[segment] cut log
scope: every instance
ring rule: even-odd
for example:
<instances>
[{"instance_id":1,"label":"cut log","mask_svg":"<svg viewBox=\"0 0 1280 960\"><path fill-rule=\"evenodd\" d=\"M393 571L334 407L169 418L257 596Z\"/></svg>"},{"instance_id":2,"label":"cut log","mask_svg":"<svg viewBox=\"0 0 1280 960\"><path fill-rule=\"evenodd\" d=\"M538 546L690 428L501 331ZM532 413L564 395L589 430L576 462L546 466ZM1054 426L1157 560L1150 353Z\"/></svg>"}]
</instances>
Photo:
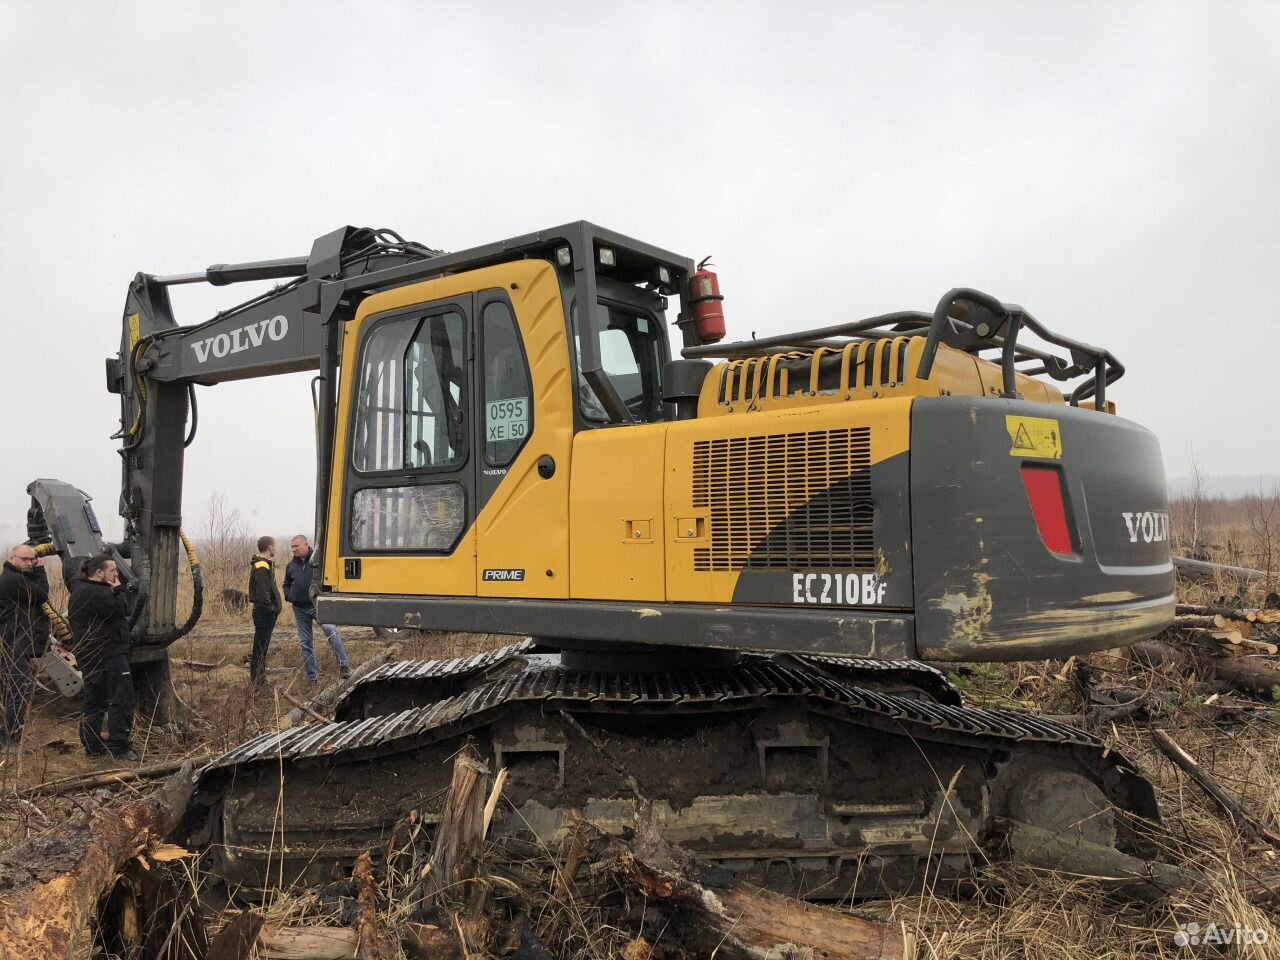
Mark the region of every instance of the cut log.
<instances>
[{"instance_id":1,"label":"cut log","mask_svg":"<svg viewBox=\"0 0 1280 960\"><path fill-rule=\"evenodd\" d=\"M357 960L360 938L356 930L345 927L330 927L307 926L303 927L265 927L258 941L257 956L263 960Z\"/></svg>"},{"instance_id":2,"label":"cut log","mask_svg":"<svg viewBox=\"0 0 1280 960\"><path fill-rule=\"evenodd\" d=\"M1218 626L1216 617L1212 615L1189 615L1176 615L1174 621L1174 626L1179 629L1192 628L1214 629Z\"/></svg>"},{"instance_id":3,"label":"cut log","mask_svg":"<svg viewBox=\"0 0 1280 960\"><path fill-rule=\"evenodd\" d=\"M1208 617L1221 616L1253 622L1257 617L1257 612L1250 610L1210 605L1176 604L1176 620L1184 616L1199 616Z\"/></svg>"},{"instance_id":4,"label":"cut log","mask_svg":"<svg viewBox=\"0 0 1280 960\"><path fill-rule=\"evenodd\" d=\"M194 788L193 765L188 762L151 796L123 806L97 809L79 823L68 824L55 840L37 838L20 843L0 857L0 956L39 960L62 960L90 943L90 920L95 917L100 902L113 888L122 868L154 841L161 841L174 829L184 813Z\"/></svg>"},{"instance_id":5,"label":"cut log","mask_svg":"<svg viewBox=\"0 0 1280 960\"><path fill-rule=\"evenodd\" d=\"M1009 860L1033 867L1089 879L1109 891L1146 902L1157 902L1178 891L1202 889L1208 885L1203 876L1181 867L1156 861L1147 861L1124 854L1114 848L1088 842L1071 833L1056 834L1040 828L1013 821L1001 821L998 837Z\"/></svg>"},{"instance_id":6,"label":"cut log","mask_svg":"<svg viewBox=\"0 0 1280 960\"><path fill-rule=\"evenodd\" d=\"M1158 729L1152 731L1154 740L1161 750L1172 762L1190 776L1227 814L1234 824L1254 839L1268 843L1280 849L1280 831L1273 825L1249 813L1231 791L1219 783L1182 747L1164 731Z\"/></svg>"},{"instance_id":7,"label":"cut log","mask_svg":"<svg viewBox=\"0 0 1280 960\"><path fill-rule=\"evenodd\" d=\"M400 650L399 646L392 646L385 651L363 662L353 669L349 678L336 681L325 688L304 706L295 708L283 718L282 726L296 726L301 724L309 709L320 715L329 716L345 691L366 675L381 666L398 658Z\"/></svg>"},{"instance_id":8,"label":"cut log","mask_svg":"<svg viewBox=\"0 0 1280 960\"><path fill-rule=\"evenodd\" d=\"M1247 620L1225 616L1221 614L1213 615L1213 626L1218 629L1239 633L1244 639L1252 638L1253 623Z\"/></svg>"},{"instance_id":9,"label":"cut log","mask_svg":"<svg viewBox=\"0 0 1280 960\"><path fill-rule=\"evenodd\" d=\"M803 957L855 960L866 958L899 959L912 956L911 938L899 926L802 901L736 881L725 887L710 888L682 875L648 865L630 851L623 851L617 858L604 865L615 881L644 898L646 910L661 913L662 945L685 951L681 956L714 956L723 960L757 960L762 957Z\"/></svg>"}]
</instances>

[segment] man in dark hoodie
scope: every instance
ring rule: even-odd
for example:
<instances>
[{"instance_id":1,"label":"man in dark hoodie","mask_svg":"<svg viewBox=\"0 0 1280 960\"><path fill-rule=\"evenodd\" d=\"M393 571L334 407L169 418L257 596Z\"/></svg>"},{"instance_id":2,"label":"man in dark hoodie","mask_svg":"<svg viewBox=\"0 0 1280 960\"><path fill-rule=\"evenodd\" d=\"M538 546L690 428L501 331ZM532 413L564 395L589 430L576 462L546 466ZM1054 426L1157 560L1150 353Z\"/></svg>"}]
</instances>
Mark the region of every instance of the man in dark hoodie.
<instances>
[{"instance_id":1,"label":"man in dark hoodie","mask_svg":"<svg viewBox=\"0 0 1280 960\"><path fill-rule=\"evenodd\" d=\"M49 628L48 619L42 608L50 595L47 575L33 547L27 544L19 544L11 549L0 573L0 679L3 683L4 718L0 736L0 749L17 753L31 698L35 672L34 659L43 655Z\"/></svg>"},{"instance_id":2,"label":"man in dark hoodie","mask_svg":"<svg viewBox=\"0 0 1280 960\"><path fill-rule=\"evenodd\" d=\"M274 572L275 541L273 537L263 536L257 542L257 554L252 558L248 592L254 626L254 638L250 664L250 675L252 683L263 686L266 682L266 661L273 630L282 608L281 594L277 585Z\"/></svg>"},{"instance_id":3,"label":"man in dark hoodie","mask_svg":"<svg viewBox=\"0 0 1280 960\"><path fill-rule=\"evenodd\" d=\"M84 679L80 736L87 755L134 762L140 759L130 743L135 704L129 657L130 648L129 599L119 580L117 565L109 556L99 555L86 562L83 575L71 581L68 618L75 642L74 651ZM104 742L102 731L104 717L107 723L108 735Z\"/></svg>"},{"instance_id":4,"label":"man in dark hoodie","mask_svg":"<svg viewBox=\"0 0 1280 960\"><path fill-rule=\"evenodd\" d=\"M313 551L306 536L299 534L292 538L290 545L292 557L285 569L283 588L284 599L292 604L305 669L310 686L318 684L318 666L314 650L313 628L318 622L315 605L310 593L313 576L311 564ZM350 678L348 655L340 634L334 624L320 624L338 662L340 679Z\"/></svg>"}]
</instances>

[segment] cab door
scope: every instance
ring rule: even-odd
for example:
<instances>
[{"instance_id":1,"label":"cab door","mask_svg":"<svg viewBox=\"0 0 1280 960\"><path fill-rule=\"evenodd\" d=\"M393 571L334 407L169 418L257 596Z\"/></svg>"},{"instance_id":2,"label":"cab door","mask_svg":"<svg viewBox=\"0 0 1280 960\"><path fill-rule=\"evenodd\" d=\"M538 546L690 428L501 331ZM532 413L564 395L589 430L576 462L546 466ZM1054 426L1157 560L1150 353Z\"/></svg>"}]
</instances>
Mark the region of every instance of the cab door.
<instances>
[{"instance_id":1,"label":"cab door","mask_svg":"<svg viewBox=\"0 0 1280 960\"><path fill-rule=\"evenodd\" d=\"M568 496L573 433L573 394L563 303L555 270L547 262L533 259L486 267L369 296L346 331L329 511L337 550L326 551L326 584L339 593L434 597L567 597L569 588Z\"/></svg>"},{"instance_id":2,"label":"cab door","mask_svg":"<svg viewBox=\"0 0 1280 960\"><path fill-rule=\"evenodd\" d=\"M569 489L573 431L573 407L568 346L562 301L555 272L546 262L528 261L509 265L508 283L478 292L475 297L477 341L477 415L474 422L478 477L477 558L478 596L513 598L564 598L569 596Z\"/></svg>"},{"instance_id":3,"label":"cab door","mask_svg":"<svg viewBox=\"0 0 1280 960\"><path fill-rule=\"evenodd\" d=\"M359 325L353 365L346 366L349 394L342 534L342 561L338 582L339 591L397 595L475 596L476 581L474 519L476 512L476 458L472 440L474 408L473 294L465 293L384 311Z\"/></svg>"}]
</instances>

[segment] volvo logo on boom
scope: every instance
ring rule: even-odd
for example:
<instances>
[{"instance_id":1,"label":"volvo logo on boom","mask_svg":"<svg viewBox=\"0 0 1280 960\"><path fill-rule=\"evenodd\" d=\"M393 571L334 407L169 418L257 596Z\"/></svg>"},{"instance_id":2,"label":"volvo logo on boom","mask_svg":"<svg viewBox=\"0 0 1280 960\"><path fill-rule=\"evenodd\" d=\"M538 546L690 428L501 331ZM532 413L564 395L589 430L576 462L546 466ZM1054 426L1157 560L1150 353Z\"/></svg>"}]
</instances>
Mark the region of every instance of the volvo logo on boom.
<instances>
[{"instance_id":1,"label":"volvo logo on boom","mask_svg":"<svg viewBox=\"0 0 1280 960\"><path fill-rule=\"evenodd\" d=\"M211 355L215 358L221 358L250 349L259 347L266 341L282 341L287 334L289 327L288 318L284 315L277 315L192 343L191 347L195 354L197 363L204 364Z\"/></svg>"},{"instance_id":2,"label":"volvo logo on boom","mask_svg":"<svg viewBox=\"0 0 1280 960\"><path fill-rule=\"evenodd\" d=\"M1143 513L1123 512L1122 516L1126 525L1131 543L1136 543L1141 539L1144 543L1163 542L1169 541L1169 529L1168 516L1167 512L1148 511Z\"/></svg>"}]
</instances>

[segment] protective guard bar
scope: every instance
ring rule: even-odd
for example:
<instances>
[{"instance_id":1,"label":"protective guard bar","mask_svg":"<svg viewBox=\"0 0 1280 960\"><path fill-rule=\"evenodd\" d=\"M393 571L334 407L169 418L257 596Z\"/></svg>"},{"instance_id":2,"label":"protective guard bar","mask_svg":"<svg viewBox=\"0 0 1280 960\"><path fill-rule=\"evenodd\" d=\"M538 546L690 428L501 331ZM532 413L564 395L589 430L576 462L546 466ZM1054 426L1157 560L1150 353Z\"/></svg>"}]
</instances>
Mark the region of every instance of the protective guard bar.
<instances>
[{"instance_id":1,"label":"protective guard bar","mask_svg":"<svg viewBox=\"0 0 1280 960\"><path fill-rule=\"evenodd\" d=\"M1058 381L1067 381L1087 374L1092 376L1070 392L1072 406L1092 397L1096 408L1105 411L1107 386L1123 375L1124 367L1110 352L1052 332L1019 305L1005 304L988 294L969 288L956 288L945 294L932 314L916 311L899 311L847 323L736 343L686 347L682 355L687 358L732 358L834 345L832 338L846 337L883 338L927 329L927 340L916 374L922 379L929 378L940 343L975 354L992 349L1000 349L1004 397L1016 398L1016 373L1045 374ZM1025 327L1045 342L1069 351L1069 359L1048 351L1018 343L1018 337ZM1038 361L1040 366L1019 371L1017 364Z\"/></svg>"}]
</instances>

